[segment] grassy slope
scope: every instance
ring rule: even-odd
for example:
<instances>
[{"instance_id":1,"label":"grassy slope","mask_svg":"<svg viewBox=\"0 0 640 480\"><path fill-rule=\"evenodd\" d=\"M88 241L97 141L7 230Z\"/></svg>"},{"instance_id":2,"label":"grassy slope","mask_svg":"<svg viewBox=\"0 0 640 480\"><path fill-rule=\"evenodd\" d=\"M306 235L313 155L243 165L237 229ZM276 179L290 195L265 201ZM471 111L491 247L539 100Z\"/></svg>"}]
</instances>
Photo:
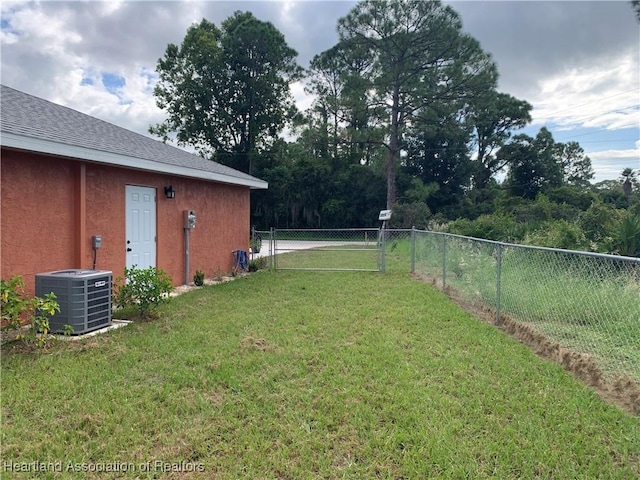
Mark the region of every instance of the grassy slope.
<instances>
[{"instance_id":1,"label":"grassy slope","mask_svg":"<svg viewBox=\"0 0 640 480\"><path fill-rule=\"evenodd\" d=\"M560 478L631 478L639 475L640 421L605 403L556 365L539 360L525 347L460 310L437 291L400 273L260 272L250 277L183 295L165 307L161 320L134 325L84 341L58 346L51 352L26 356L2 352L2 461L142 462L150 460L201 462L207 471L188 478L385 478L464 477L529 478L537 476ZM130 478L157 478L137 471L126 474ZM109 474L86 473L87 478L111 478ZM78 474L60 474L57 478L78 478Z\"/></svg>"}]
</instances>

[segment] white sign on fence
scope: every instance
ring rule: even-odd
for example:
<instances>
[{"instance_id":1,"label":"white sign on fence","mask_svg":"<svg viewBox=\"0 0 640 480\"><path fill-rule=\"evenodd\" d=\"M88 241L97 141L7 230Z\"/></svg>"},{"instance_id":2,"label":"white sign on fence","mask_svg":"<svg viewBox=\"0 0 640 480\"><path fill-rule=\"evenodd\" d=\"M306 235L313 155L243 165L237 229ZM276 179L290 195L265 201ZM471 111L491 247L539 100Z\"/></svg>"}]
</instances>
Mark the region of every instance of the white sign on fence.
<instances>
[{"instance_id":1,"label":"white sign on fence","mask_svg":"<svg viewBox=\"0 0 640 480\"><path fill-rule=\"evenodd\" d=\"M379 216L379 220L382 221L386 221L390 220L392 211L390 210L381 210Z\"/></svg>"}]
</instances>

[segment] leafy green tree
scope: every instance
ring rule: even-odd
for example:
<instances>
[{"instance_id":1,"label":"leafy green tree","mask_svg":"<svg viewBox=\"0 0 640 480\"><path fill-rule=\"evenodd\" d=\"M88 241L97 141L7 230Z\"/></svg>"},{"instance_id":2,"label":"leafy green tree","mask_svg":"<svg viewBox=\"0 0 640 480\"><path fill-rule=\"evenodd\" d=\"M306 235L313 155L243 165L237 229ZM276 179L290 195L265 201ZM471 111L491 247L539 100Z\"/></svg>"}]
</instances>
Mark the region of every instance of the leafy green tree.
<instances>
[{"instance_id":1,"label":"leafy green tree","mask_svg":"<svg viewBox=\"0 0 640 480\"><path fill-rule=\"evenodd\" d=\"M412 203L395 204L393 207L393 213L389 225L392 228L408 228L415 227L419 229L427 229L431 213L427 205L423 202L410 202Z\"/></svg>"},{"instance_id":2,"label":"leafy green tree","mask_svg":"<svg viewBox=\"0 0 640 480\"><path fill-rule=\"evenodd\" d=\"M295 159L300 156L300 149L296 149L295 145L279 138L269 150L260 155L256 163L256 175L269 183L269 189L252 192L251 199L252 222L258 229L267 229L271 227L290 228L297 226L292 223L292 209L298 188L296 183L295 166Z\"/></svg>"},{"instance_id":3,"label":"leafy green tree","mask_svg":"<svg viewBox=\"0 0 640 480\"><path fill-rule=\"evenodd\" d=\"M332 197L340 199L342 209L334 209L331 215L326 215L327 226L338 227L350 226L357 227L367 227L378 224L378 216L380 209L380 205L384 205L385 197L385 180L384 171L371 165L349 164L337 174L332 175Z\"/></svg>"},{"instance_id":4,"label":"leafy green tree","mask_svg":"<svg viewBox=\"0 0 640 480\"><path fill-rule=\"evenodd\" d=\"M578 142L573 141L566 143L557 143L556 147L563 173L563 184L573 185L586 188L590 185L590 181L594 176L590 158L584 154L584 151Z\"/></svg>"},{"instance_id":5,"label":"leafy green tree","mask_svg":"<svg viewBox=\"0 0 640 480\"><path fill-rule=\"evenodd\" d=\"M421 179L416 177L411 180L411 187L405 191L405 196L408 202L413 203L415 202L426 203L429 198L439 189L439 185L435 182L425 185Z\"/></svg>"},{"instance_id":6,"label":"leafy green tree","mask_svg":"<svg viewBox=\"0 0 640 480\"><path fill-rule=\"evenodd\" d=\"M343 116L341 104L341 98L344 85L342 73L339 69L339 64L332 55L326 54L322 56L318 55L313 58L308 74L311 84L307 89L307 93L316 95L317 99L310 115L309 123L313 125L314 117L320 119L318 128L321 132L320 136L326 139L328 151L330 147L332 158L338 158L339 138L338 133Z\"/></svg>"},{"instance_id":7,"label":"leafy green tree","mask_svg":"<svg viewBox=\"0 0 640 480\"><path fill-rule=\"evenodd\" d=\"M528 229L536 228L541 224L552 219L552 204L546 195L541 193L532 201L526 201L522 203L515 203L504 210L511 214L517 222L526 225Z\"/></svg>"},{"instance_id":8,"label":"leafy green tree","mask_svg":"<svg viewBox=\"0 0 640 480\"><path fill-rule=\"evenodd\" d=\"M640 190L640 183L637 178L637 173L633 169L629 168L625 168L621 174L620 183L621 181L623 191L628 200L634 192Z\"/></svg>"},{"instance_id":9,"label":"leafy green tree","mask_svg":"<svg viewBox=\"0 0 640 480\"><path fill-rule=\"evenodd\" d=\"M506 183L513 195L533 199L547 188L561 186L563 177L563 170L557 146L550 131L543 126L534 138L522 134L515 137L498 152L498 157L509 165L509 171L507 176Z\"/></svg>"},{"instance_id":10,"label":"leafy green tree","mask_svg":"<svg viewBox=\"0 0 640 480\"><path fill-rule=\"evenodd\" d=\"M371 113L367 106L367 88L366 71L371 68L372 59L366 50L359 48L355 42L344 41L312 59L308 75L310 85L307 91L317 97L312 111L319 119L323 134L329 139L331 153L334 160L345 160L350 163L368 164L371 160L371 144L382 143L382 133L374 128Z\"/></svg>"},{"instance_id":11,"label":"leafy green tree","mask_svg":"<svg viewBox=\"0 0 640 480\"><path fill-rule=\"evenodd\" d=\"M449 218L457 218L456 211L470 185L473 168L468 146L471 131L461 122L456 112L444 112L446 105L433 108L433 121L418 121L411 130L406 141L406 157L402 158L398 184L401 188L406 177L419 179L426 185L435 184L438 188L425 200L431 211L444 214ZM406 191L400 198L407 195Z\"/></svg>"},{"instance_id":12,"label":"leafy green tree","mask_svg":"<svg viewBox=\"0 0 640 480\"><path fill-rule=\"evenodd\" d=\"M512 134L512 130L521 128L531 121L530 113L532 106L527 102L508 95L491 90L476 99L472 104L468 121L473 125L475 142L477 147L477 155L475 171L473 181L475 188L485 188L492 177L508 165L503 159L498 159L493 153L505 144Z\"/></svg>"},{"instance_id":13,"label":"leafy green tree","mask_svg":"<svg viewBox=\"0 0 640 480\"><path fill-rule=\"evenodd\" d=\"M275 228L306 228L310 227L333 228L349 226L361 227L373 225L376 221L380 206L384 201L384 176L374 166L357 164L345 164L335 169L330 162L318 155L314 142L309 142L309 135L303 135L295 142L280 140L268 151L261 155L256 164L257 175L269 182L269 189L253 192L252 197L252 222L260 229Z\"/></svg>"},{"instance_id":14,"label":"leafy green tree","mask_svg":"<svg viewBox=\"0 0 640 480\"><path fill-rule=\"evenodd\" d=\"M459 206L456 218L467 218L471 220L475 219L481 215L487 215L497 211L496 205L508 194L505 189L498 185L495 179L490 179L486 188L479 189L473 188L466 192Z\"/></svg>"},{"instance_id":15,"label":"leafy green tree","mask_svg":"<svg viewBox=\"0 0 640 480\"><path fill-rule=\"evenodd\" d=\"M318 228L322 226L322 218L321 213L323 203L328 199L327 190L329 186L330 168L328 164L316 161L305 156L301 156L293 165L292 171L295 188L293 195L291 206L292 220L300 226Z\"/></svg>"},{"instance_id":16,"label":"leafy green tree","mask_svg":"<svg viewBox=\"0 0 640 480\"><path fill-rule=\"evenodd\" d=\"M497 157L499 161L510 166L505 183L512 195L526 198L533 199L541 189L543 178L541 175L541 171L538 167L538 159L533 145L534 139L527 135L521 134L513 138L513 141L507 144L499 150Z\"/></svg>"},{"instance_id":17,"label":"leafy green tree","mask_svg":"<svg viewBox=\"0 0 640 480\"><path fill-rule=\"evenodd\" d=\"M550 188L565 185L587 188L594 174L589 157L585 155L583 150L577 142L559 143L554 141L553 136L546 127L542 127L534 139L524 134L514 137L512 142L505 145L498 151L497 160L503 165L508 165L507 185L511 188L512 194L531 199L535 198L537 194Z\"/></svg>"},{"instance_id":18,"label":"leafy green tree","mask_svg":"<svg viewBox=\"0 0 640 480\"><path fill-rule=\"evenodd\" d=\"M366 52L372 63L360 73L365 89L366 110L375 119L373 124L384 129L385 137L384 145L388 152L386 164L387 194L387 207L391 209L396 199L396 175L407 127L421 116L426 116L433 105L442 102L457 103L461 106L484 91L494 88L497 75L495 66L476 40L462 32L462 23L458 15L451 7L442 5L440 1L423 1L417 0L394 1L363 0L338 22L339 43L348 45L356 53Z\"/></svg>"},{"instance_id":19,"label":"leafy green tree","mask_svg":"<svg viewBox=\"0 0 640 480\"><path fill-rule=\"evenodd\" d=\"M626 196L622 186L622 182L618 180L604 180L593 185L593 190L604 203L612 206L615 208L624 209L629 207L629 198Z\"/></svg>"},{"instance_id":20,"label":"leafy green tree","mask_svg":"<svg viewBox=\"0 0 640 480\"><path fill-rule=\"evenodd\" d=\"M559 187L549 188L545 193L551 201L557 204L565 204L574 208L579 211L586 211L594 201L598 198L591 188L588 189L574 185L565 184Z\"/></svg>"},{"instance_id":21,"label":"leafy green tree","mask_svg":"<svg viewBox=\"0 0 640 480\"><path fill-rule=\"evenodd\" d=\"M268 147L296 112L290 90L290 82L301 77L301 70L295 61L297 53L287 45L283 35L271 23L259 21L249 12L237 12L222 23L221 29L205 19L189 28L181 46L170 44L156 66L160 79L154 90L157 106L168 112L168 117L163 123L150 127L150 132L162 137L166 142L175 133L178 144L192 146L205 155L214 154L222 162L251 174L256 152Z\"/></svg>"}]
</instances>

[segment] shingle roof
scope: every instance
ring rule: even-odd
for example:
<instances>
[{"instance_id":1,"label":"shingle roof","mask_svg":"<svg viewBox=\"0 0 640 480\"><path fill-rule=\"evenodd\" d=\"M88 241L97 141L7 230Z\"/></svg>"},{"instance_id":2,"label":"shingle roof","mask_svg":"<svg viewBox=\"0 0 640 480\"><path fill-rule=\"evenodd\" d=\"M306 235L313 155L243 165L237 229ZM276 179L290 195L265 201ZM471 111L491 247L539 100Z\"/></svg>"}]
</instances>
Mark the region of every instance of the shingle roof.
<instances>
[{"instance_id":1,"label":"shingle roof","mask_svg":"<svg viewBox=\"0 0 640 480\"><path fill-rule=\"evenodd\" d=\"M71 109L19 91L0 84L0 145L112 164L177 175L248 186L254 188L267 188L267 183L252 176L156 140Z\"/></svg>"}]
</instances>

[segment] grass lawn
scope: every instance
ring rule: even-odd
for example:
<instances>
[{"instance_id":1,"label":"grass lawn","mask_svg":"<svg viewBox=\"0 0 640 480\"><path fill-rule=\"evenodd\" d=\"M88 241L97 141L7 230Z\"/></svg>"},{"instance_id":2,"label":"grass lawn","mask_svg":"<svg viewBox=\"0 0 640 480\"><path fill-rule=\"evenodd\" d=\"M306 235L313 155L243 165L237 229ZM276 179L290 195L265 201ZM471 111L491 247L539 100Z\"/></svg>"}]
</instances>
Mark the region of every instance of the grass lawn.
<instances>
[{"instance_id":1,"label":"grass lawn","mask_svg":"<svg viewBox=\"0 0 640 480\"><path fill-rule=\"evenodd\" d=\"M320 272L257 272L245 278L183 294L162 308L162 317L76 342L60 342L47 352L17 354L5 345L2 354L2 479L9 478L451 478L637 478L640 471L640 420L606 403L555 364L538 359L528 348L461 310L431 286L409 278L406 273ZM6 463L20 468L31 469L31 473L12 473ZM30 462L52 462L36 473ZM128 470L112 473L91 471L109 469Z\"/></svg>"},{"instance_id":2,"label":"grass lawn","mask_svg":"<svg viewBox=\"0 0 640 480\"><path fill-rule=\"evenodd\" d=\"M342 245L327 247L321 247L301 250L283 255L276 255L277 269L308 269L331 270L353 270L378 271L378 251L375 245L360 245L348 246Z\"/></svg>"}]
</instances>

